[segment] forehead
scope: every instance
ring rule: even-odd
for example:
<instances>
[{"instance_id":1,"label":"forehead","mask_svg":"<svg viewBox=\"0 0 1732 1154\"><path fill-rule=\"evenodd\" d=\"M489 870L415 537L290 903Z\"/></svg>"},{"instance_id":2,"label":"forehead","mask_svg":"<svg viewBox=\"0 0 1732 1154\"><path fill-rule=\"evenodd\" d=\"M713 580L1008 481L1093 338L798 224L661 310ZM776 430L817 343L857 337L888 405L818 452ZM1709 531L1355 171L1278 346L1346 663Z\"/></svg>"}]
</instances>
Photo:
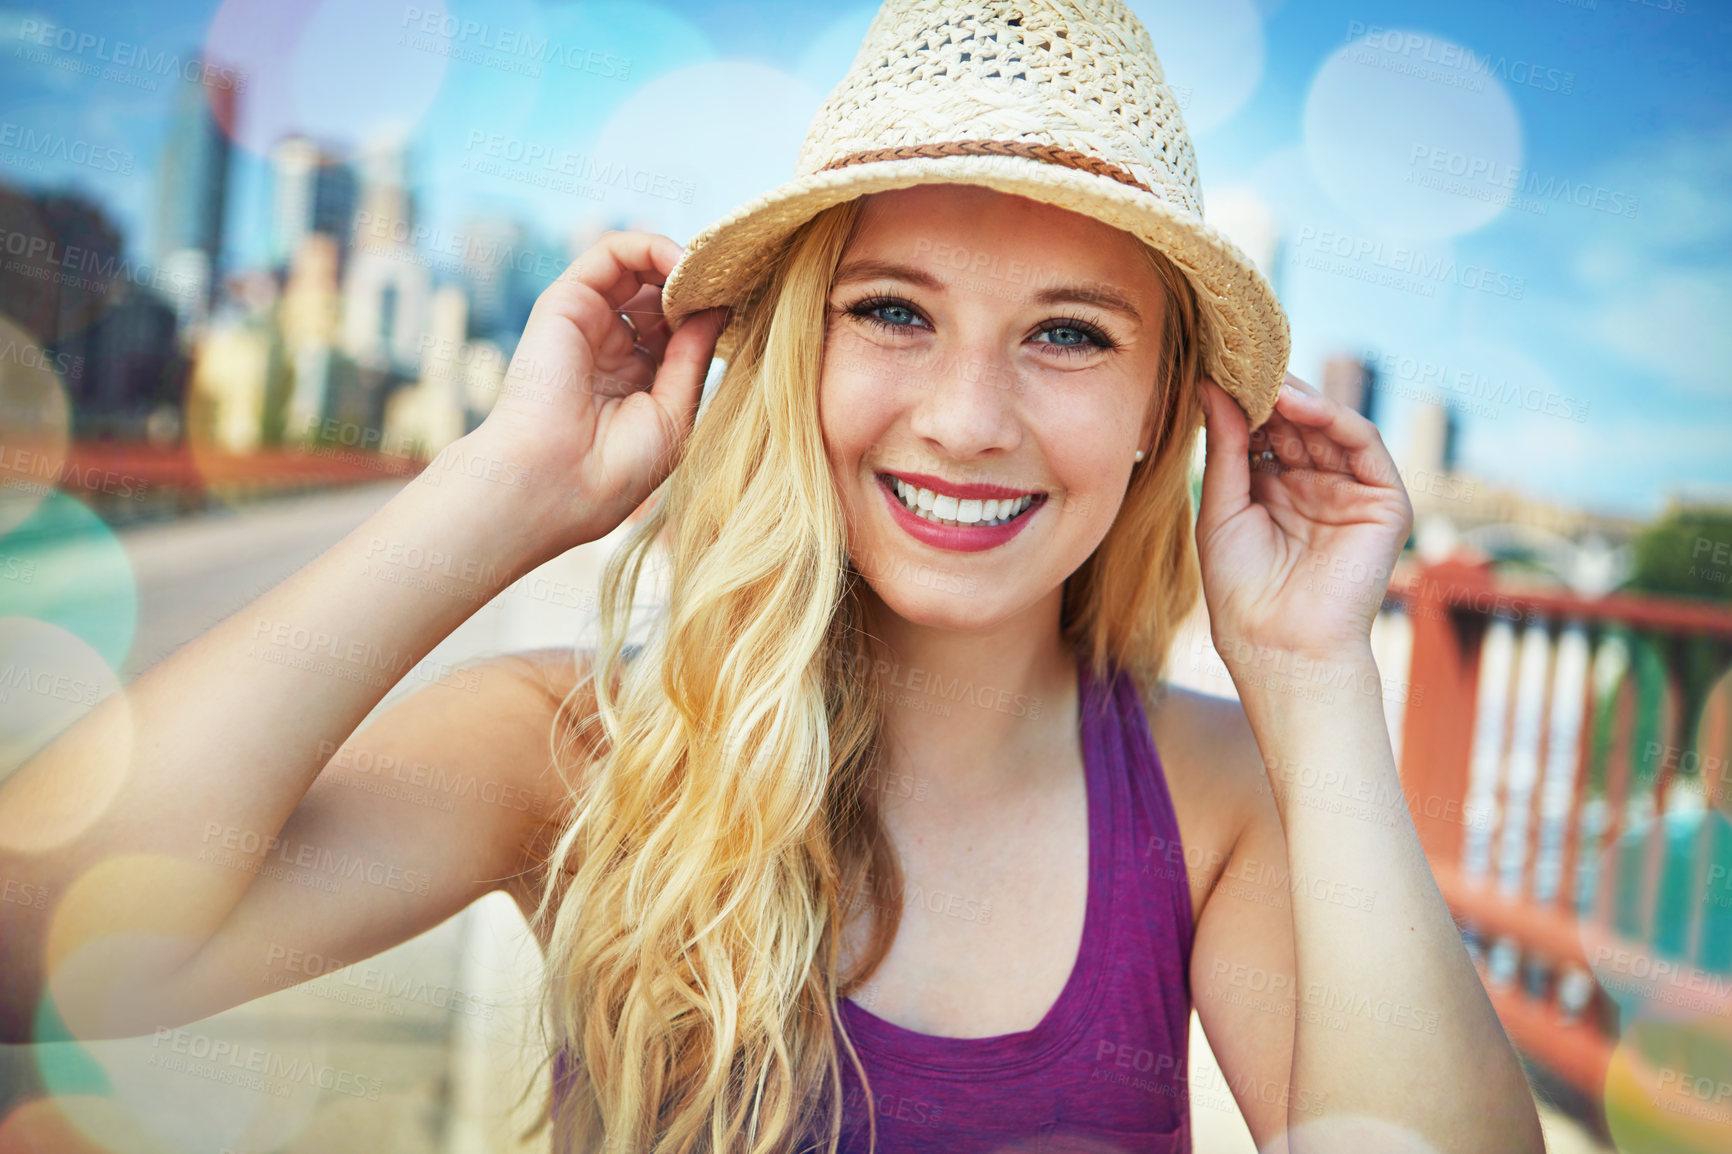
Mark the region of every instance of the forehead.
<instances>
[{"instance_id":1,"label":"forehead","mask_svg":"<svg viewBox=\"0 0 1732 1154\"><path fill-rule=\"evenodd\" d=\"M1000 271L1018 262L1022 268L1044 268L1072 279L1112 281L1134 291L1153 285L1154 277L1138 239L1091 217L1034 200L975 185L934 183L870 194L863 198L860 215L848 243L844 257L869 255L937 266L958 273Z\"/></svg>"}]
</instances>

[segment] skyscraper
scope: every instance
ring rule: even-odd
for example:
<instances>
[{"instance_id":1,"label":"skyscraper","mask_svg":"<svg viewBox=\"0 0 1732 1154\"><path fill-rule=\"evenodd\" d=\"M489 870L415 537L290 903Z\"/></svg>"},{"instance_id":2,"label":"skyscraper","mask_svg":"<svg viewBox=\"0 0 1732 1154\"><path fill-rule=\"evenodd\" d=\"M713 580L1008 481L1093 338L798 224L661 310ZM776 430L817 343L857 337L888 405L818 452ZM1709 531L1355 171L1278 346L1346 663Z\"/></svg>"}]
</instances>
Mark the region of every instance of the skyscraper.
<instances>
[{"instance_id":1,"label":"skyscraper","mask_svg":"<svg viewBox=\"0 0 1732 1154\"><path fill-rule=\"evenodd\" d=\"M1426 401L1419 405L1413 420L1410 435L1409 459L1413 466L1445 474L1454 472L1457 464L1458 420L1454 411L1435 401Z\"/></svg>"},{"instance_id":2,"label":"skyscraper","mask_svg":"<svg viewBox=\"0 0 1732 1154\"><path fill-rule=\"evenodd\" d=\"M357 248L343 273L343 313L341 348L363 368L408 375L417 372L432 293L431 275L425 257L416 250L413 241L413 199L407 187L407 160L402 139L388 136L370 143L362 160L361 220L366 221L367 243Z\"/></svg>"},{"instance_id":3,"label":"skyscraper","mask_svg":"<svg viewBox=\"0 0 1732 1154\"><path fill-rule=\"evenodd\" d=\"M221 268L221 248L227 197L231 143L221 124L234 122L236 93L233 85L185 81L178 76L158 185L156 255L170 289L171 301L183 326L202 323L208 314Z\"/></svg>"},{"instance_id":4,"label":"skyscraper","mask_svg":"<svg viewBox=\"0 0 1732 1154\"><path fill-rule=\"evenodd\" d=\"M1376 421L1377 378L1375 366L1368 360L1349 355L1336 355L1325 361L1321 391L1327 396L1343 404L1371 420Z\"/></svg>"},{"instance_id":5,"label":"skyscraper","mask_svg":"<svg viewBox=\"0 0 1732 1154\"><path fill-rule=\"evenodd\" d=\"M271 254L272 264L285 265L293 259L306 235L317 232L334 238L341 254L349 248L358 195L354 169L303 136L285 137L272 151L273 183Z\"/></svg>"}]
</instances>

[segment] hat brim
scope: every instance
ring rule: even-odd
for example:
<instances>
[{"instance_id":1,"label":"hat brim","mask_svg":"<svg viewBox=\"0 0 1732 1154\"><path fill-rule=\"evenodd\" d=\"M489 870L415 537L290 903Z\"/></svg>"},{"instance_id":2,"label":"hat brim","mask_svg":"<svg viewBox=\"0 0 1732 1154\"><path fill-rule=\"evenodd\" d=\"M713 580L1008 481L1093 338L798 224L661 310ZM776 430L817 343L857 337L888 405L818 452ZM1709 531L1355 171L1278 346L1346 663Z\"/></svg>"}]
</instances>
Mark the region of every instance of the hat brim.
<instances>
[{"instance_id":1,"label":"hat brim","mask_svg":"<svg viewBox=\"0 0 1732 1154\"><path fill-rule=\"evenodd\" d=\"M1288 321L1267 279L1230 239L1183 207L1108 177L1024 157L964 155L861 163L796 178L744 204L691 239L663 289L663 310L673 331L691 314L723 304L735 309L717 344L715 356L728 361L743 329L741 314L764 289L764 278L789 234L826 208L870 193L929 183L976 184L1087 215L1136 236L1171 260L1193 283L1202 315L1203 370L1238 402L1254 430L1270 415L1291 354Z\"/></svg>"}]
</instances>

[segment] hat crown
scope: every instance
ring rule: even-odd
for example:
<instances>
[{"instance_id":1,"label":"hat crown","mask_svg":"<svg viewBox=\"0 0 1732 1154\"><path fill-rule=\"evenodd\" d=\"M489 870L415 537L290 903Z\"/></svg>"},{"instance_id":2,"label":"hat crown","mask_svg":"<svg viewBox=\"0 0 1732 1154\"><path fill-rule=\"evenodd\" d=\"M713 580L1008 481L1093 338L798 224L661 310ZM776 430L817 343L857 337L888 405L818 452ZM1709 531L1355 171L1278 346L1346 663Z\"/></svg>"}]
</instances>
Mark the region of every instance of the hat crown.
<instances>
[{"instance_id":1,"label":"hat crown","mask_svg":"<svg viewBox=\"0 0 1732 1154\"><path fill-rule=\"evenodd\" d=\"M997 141L1052 148L1106 161L1163 200L1201 217L1202 201L1194 153L1177 104L1142 22L1119 0L886 0L874 19L849 71L816 113L796 163L796 176L812 175L854 154L959 141Z\"/></svg>"}]
</instances>

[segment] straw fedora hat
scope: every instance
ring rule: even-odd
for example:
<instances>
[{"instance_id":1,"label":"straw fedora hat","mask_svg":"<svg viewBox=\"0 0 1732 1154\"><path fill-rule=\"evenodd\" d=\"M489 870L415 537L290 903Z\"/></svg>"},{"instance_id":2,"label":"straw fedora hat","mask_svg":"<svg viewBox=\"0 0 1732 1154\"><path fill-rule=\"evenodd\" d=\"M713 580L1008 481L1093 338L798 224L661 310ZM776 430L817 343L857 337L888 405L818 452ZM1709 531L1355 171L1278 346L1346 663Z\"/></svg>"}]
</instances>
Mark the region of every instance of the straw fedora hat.
<instances>
[{"instance_id":1,"label":"straw fedora hat","mask_svg":"<svg viewBox=\"0 0 1732 1154\"><path fill-rule=\"evenodd\" d=\"M750 201L693 237L663 288L663 309L672 330L694 313L718 305L734 306L714 355L728 360L741 333L740 316L764 291L764 275L796 228L829 206L874 192L934 182L981 185L1080 213L1132 234L1165 255L1190 278L1202 309L1203 369L1237 400L1254 429L1271 414L1291 350L1287 320L1268 281L1227 237L1205 222L1193 147L1145 27L1121 0L885 0L848 73L818 109L798 157L794 179Z\"/></svg>"}]
</instances>

